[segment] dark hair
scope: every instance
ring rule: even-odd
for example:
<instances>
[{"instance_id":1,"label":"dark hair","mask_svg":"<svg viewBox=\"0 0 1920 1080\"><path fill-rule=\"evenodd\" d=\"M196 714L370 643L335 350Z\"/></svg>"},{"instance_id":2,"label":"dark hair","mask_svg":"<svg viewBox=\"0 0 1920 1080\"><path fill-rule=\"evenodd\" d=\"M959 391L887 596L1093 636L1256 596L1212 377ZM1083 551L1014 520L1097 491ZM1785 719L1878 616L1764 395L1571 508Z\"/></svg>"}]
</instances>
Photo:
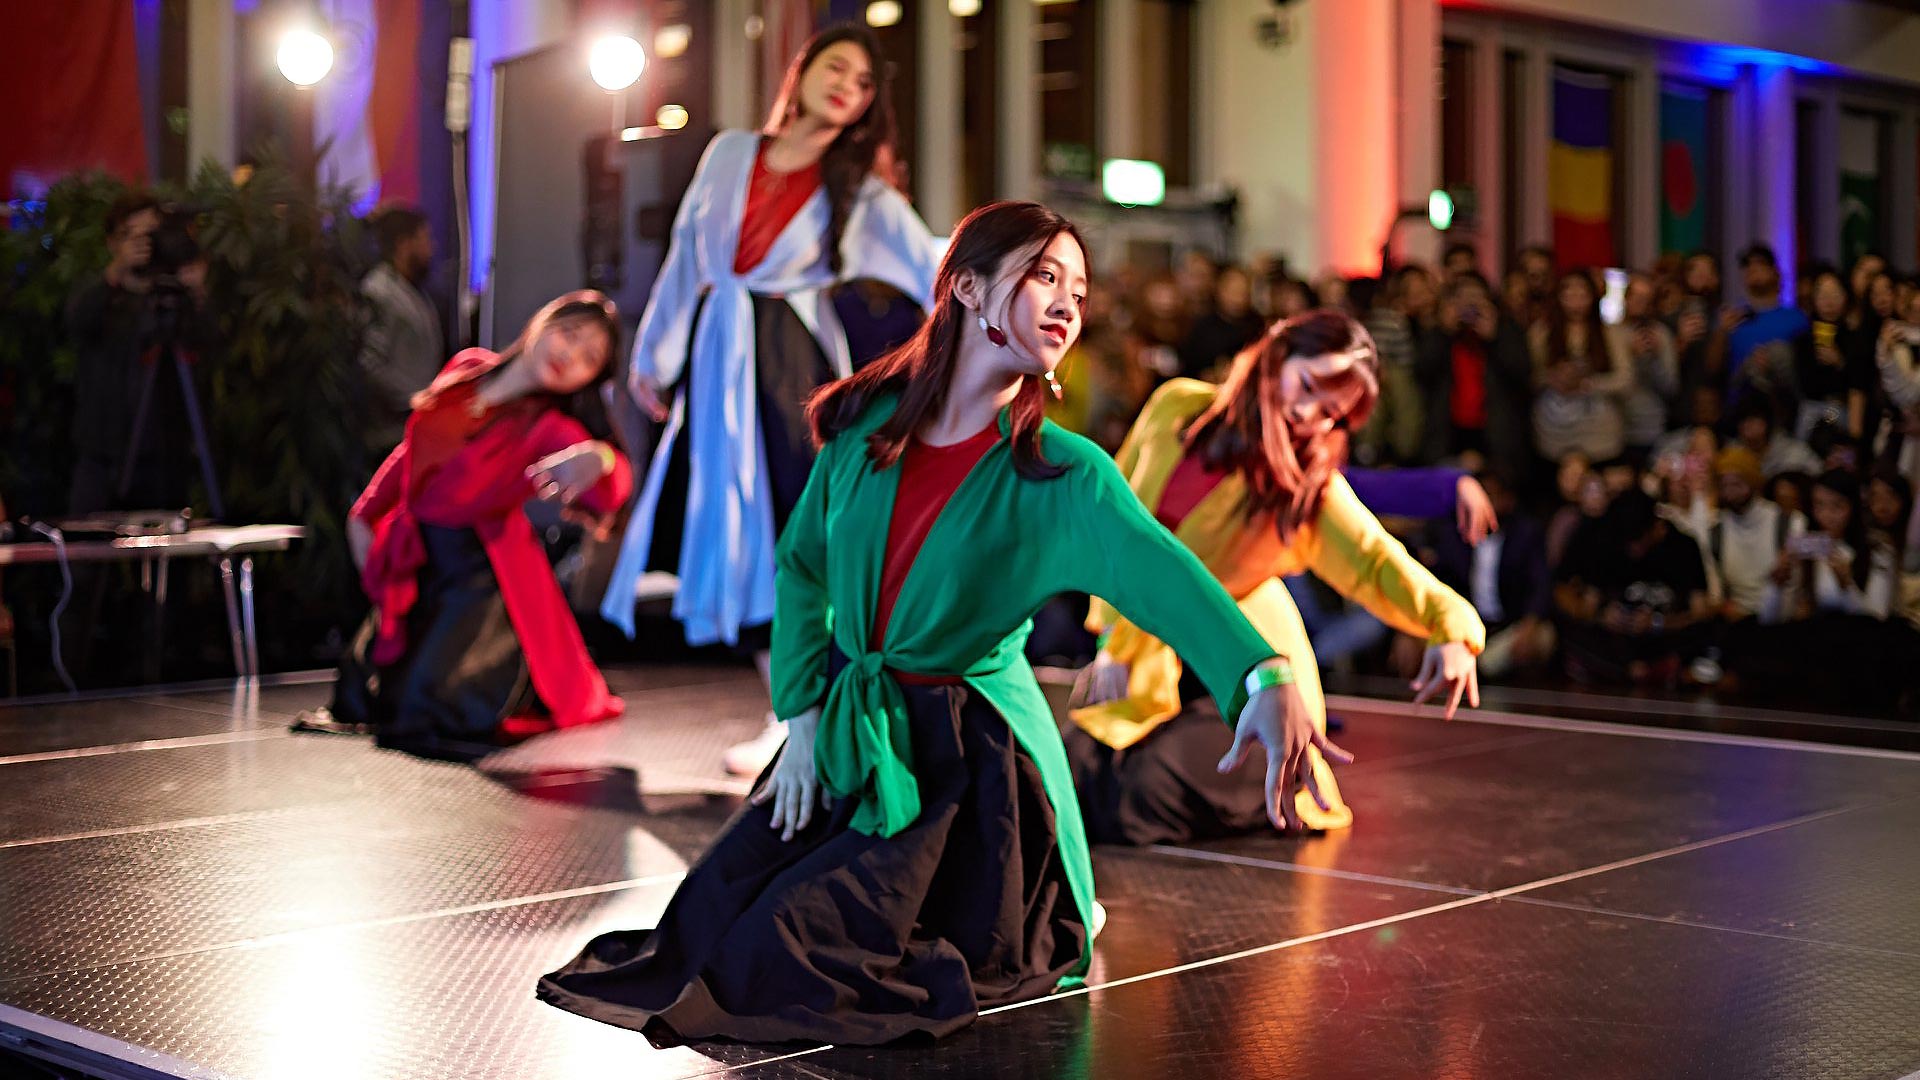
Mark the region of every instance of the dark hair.
<instances>
[{"instance_id":1,"label":"dark hair","mask_svg":"<svg viewBox=\"0 0 1920 1080\"><path fill-rule=\"evenodd\" d=\"M402 205L393 205L376 209L368 220L375 233L382 258L390 261L401 244L429 225L428 218L417 209Z\"/></svg>"},{"instance_id":2,"label":"dark hair","mask_svg":"<svg viewBox=\"0 0 1920 1080\"><path fill-rule=\"evenodd\" d=\"M1551 264L1557 265L1557 260L1553 249L1546 245L1534 244L1521 248L1518 254L1523 258L1529 255L1538 255L1544 257Z\"/></svg>"},{"instance_id":3,"label":"dark hair","mask_svg":"<svg viewBox=\"0 0 1920 1080\"><path fill-rule=\"evenodd\" d=\"M1806 277L1810 289L1817 289L1822 279L1831 278L1840 288L1850 308L1855 299L1848 277L1836 266L1826 263L1821 263L1816 265Z\"/></svg>"},{"instance_id":4,"label":"dark hair","mask_svg":"<svg viewBox=\"0 0 1920 1080\"><path fill-rule=\"evenodd\" d=\"M1618 543L1627 544L1643 539L1660 521L1657 503L1652 497L1636 486L1623 491L1613 499L1605 516L1613 536Z\"/></svg>"},{"instance_id":5,"label":"dark hair","mask_svg":"<svg viewBox=\"0 0 1920 1080\"><path fill-rule=\"evenodd\" d=\"M136 189L125 192L110 204L105 217L105 229L108 236L116 235L131 217L144 211L160 212L161 206L159 199L151 192Z\"/></svg>"},{"instance_id":6,"label":"dark hair","mask_svg":"<svg viewBox=\"0 0 1920 1080\"><path fill-rule=\"evenodd\" d=\"M413 396L409 406L416 411L432 407L442 394L456 386L494 374L522 355L551 324L572 320L587 321L602 328L608 337L608 356L599 373L588 385L565 397L548 394L537 395L549 406L579 417L588 400L597 400L597 389L609 378L614 367L614 355L619 343L619 329L616 309L612 300L596 290L576 290L550 301L531 317L516 338L497 354L492 362L464 373L460 378L444 382L438 381Z\"/></svg>"},{"instance_id":7,"label":"dark hair","mask_svg":"<svg viewBox=\"0 0 1920 1080\"><path fill-rule=\"evenodd\" d=\"M1002 201L975 209L956 226L933 285L934 308L915 334L903 344L855 374L823 386L808 399L806 410L814 444L819 447L856 424L876 397L895 392L901 399L893 414L867 437L867 456L876 468L892 467L916 432L939 414L947 399L967 311L953 295L960 273L966 270L989 282L1015 268L1006 265L1012 256L1031 249L1033 254L1020 272L1021 281L1036 269L1047 245L1061 233L1072 237L1085 253L1086 245L1075 225L1050 208L1034 202ZM1026 479L1052 479L1066 470L1043 459L1039 437L1045 413L1045 392L1038 378L1025 378L1011 406L1013 462L1017 472Z\"/></svg>"},{"instance_id":8,"label":"dark hair","mask_svg":"<svg viewBox=\"0 0 1920 1080\"><path fill-rule=\"evenodd\" d=\"M1317 516L1327 484L1347 462L1350 433L1364 425L1378 397L1380 361L1370 334L1348 314L1321 307L1277 324L1259 341L1240 351L1211 406L1192 422L1184 438L1188 451L1199 455L1210 471L1240 471L1248 486L1248 507L1252 513L1273 513L1283 541ZM1340 381L1359 381L1363 391L1352 411L1328 433L1304 445L1296 444L1280 396L1282 370L1289 359L1358 351L1360 356Z\"/></svg>"},{"instance_id":9,"label":"dark hair","mask_svg":"<svg viewBox=\"0 0 1920 1080\"><path fill-rule=\"evenodd\" d=\"M1903 556L1906 549L1907 525L1912 515L1914 504L1914 493L1912 484L1890 461L1875 467L1869 477L1868 484L1879 483L1887 485L1895 494L1899 507L1895 522L1886 535L1886 540L1897 556Z\"/></svg>"},{"instance_id":10,"label":"dark hair","mask_svg":"<svg viewBox=\"0 0 1920 1080\"><path fill-rule=\"evenodd\" d=\"M1477 286L1491 298L1493 294L1493 290L1487 278L1482 274L1476 271L1470 271L1455 276L1446 286L1445 295L1449 300L1456 297L1463 288Z\"/></svg>"},{"instance_id":11,"label":"dark hair","mask_svg":"<svg viewBox=\"0 0 1920 1080\"><path fill-rule=\"evenodd\" d=\"M1743 394L1736 403L1728 430L1736 438L1740 427L1747 419L1758 418L1765 420L1770 434L1782 427L1779 403L1768 392L1755 390Z\"/></svg>"},{"instance_id":12,"label":"dark hair","mask_svg":"<svg viewBox=\"0 0 1920 1080\"><path fill-rule=\"evenodd\" d=\"M869 175L876 175L889 184L894 183L894 145L896 130L890 92L892 69L882 53L878 38L864 26L842 22L816 33L790 63L764 128L765 135L777 135L799 118L802 105L799 90L803 77L822 52L837 43L852 42L867 53L872 69L874 97L864 113L838 134L820 158L821 181L826 190L831 214L825 236L829 268L837 275L843 267L841 240L862 186Z\"/></svg>"},{"instance_id":13,"label":"dark hair","mask_svg":"<svg viewBox=\"0 0 1920 1080\"><path fill-rule=\"evenodd\" d=\"M1812 488L1824 488L1842 497L1849 505L1849 516L1843 539L1855 554L1852 567L1855 584L1864 586L1871 571L1870 546L1864 514L1861 485L1856 475L1848 471L1835 469L1824 472L1812 483ZM1812 517L1811 490L1807 509L1809 518Z\"/></svg>"},{"instance_id":14,"label":"dark hair","mask_svg":"<svg viewBox=\"0 0 1920 1080\"><path fill-rule=\"evenodd\" d=\"M1478 250L1473 244L1463 241L1455 241L1448 244L1444 250L1442 258L1443 263L1451 259L1458 254L1465 254L1473 259L1478 266Z\"/></svg>"},{"instance_id":15,"label":"dark hair","mask_svg":"<svg viewBox=\"0 0 1920 1080\"><path fill-rule=\"evenodd\" d=\"M1613 367L1606 327L1598 309L1602 291L1593 273L1584 267L1564 271L1556 281L1554 299L1548 310L1548 363L1556 363L1568 359L1568 341L1571 324L1558 295L1568 283L1580 282L1586 285L1594 303L1581 321L1586 330L1586 360L1595 372L1610 372Z\"/></svg>"},{"instance_id":16,"label":"dark hair","mask_svg":"<svg viewBox=\"0 0 1920 1080\"><path fill-rule=\"evenodd\" d=\"M1753 243L1739 253L1738 263L1743 269L1750 261L1759 260L1764 262L1778 272L1779 266L1777 257L1772 247L1763 243Z\"/></svg>"}]
</instances>

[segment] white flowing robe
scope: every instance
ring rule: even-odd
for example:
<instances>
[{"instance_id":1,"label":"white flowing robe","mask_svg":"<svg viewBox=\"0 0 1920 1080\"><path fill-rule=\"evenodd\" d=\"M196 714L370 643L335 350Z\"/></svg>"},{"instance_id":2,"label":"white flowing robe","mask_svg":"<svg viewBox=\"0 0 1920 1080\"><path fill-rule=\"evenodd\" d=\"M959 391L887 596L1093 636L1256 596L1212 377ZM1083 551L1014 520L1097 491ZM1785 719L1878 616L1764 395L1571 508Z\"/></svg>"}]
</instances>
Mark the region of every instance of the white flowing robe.
<instances>
[{"instance_id":1,"label":"white flowing robe","mask_svg":"<svg viewBox=\"0 0 1920 1080\"><path fill-rule=\"evenodd\" d=\"M682 622L688 644L737 643L741 628L771 622L774 610L774 520L758 406L753 294L782 296L813 335L837 375L850 374L849 349L827 288L837 280L827 264L824 238L830 211L823 185L780 233L764 260L743 276L732 271L760 134L734 129L718 134L707 148L676 216L666 261L651 293L634 345L629 377L649 379L662 390L678 382L691 351L690 391L696 416L686 416L686 394L677 395L635 506L600 614L632 637L637 584L647 566L664 479L676 440L688 436L688 491L673 616ZM927 310L942 248L900 192L870 176L862 185L844 231L842 280L869 278L888 283Z\"/></svg>"}]
</instances>

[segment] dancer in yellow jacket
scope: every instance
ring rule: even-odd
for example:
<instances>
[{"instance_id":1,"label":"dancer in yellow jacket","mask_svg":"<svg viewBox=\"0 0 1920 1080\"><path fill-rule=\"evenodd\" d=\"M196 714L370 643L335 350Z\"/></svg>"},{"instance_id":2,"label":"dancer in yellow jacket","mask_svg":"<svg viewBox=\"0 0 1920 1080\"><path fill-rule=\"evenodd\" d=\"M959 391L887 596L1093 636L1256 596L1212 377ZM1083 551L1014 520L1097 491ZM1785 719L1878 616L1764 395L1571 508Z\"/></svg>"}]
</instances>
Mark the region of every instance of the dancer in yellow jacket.
<instances>
[{"instance_id":1,"label":"dancer in yellow jacket","mask_svg":"<svg viewBox=\"0 0 1920 1080\"><path fill-rule=\"evenodd\" d=\"M1276 652L1294 658L1299 689L1320 730L1326 728L1323 698L1305 629L1281 578L1308 570L1391 626L1429 642L1415 687L1418 702L1446 691L1450 719L1462 698L1478 706L1476 660L1486 634L1474 606L1432 577L1358 500L1339 472L1346 463L1349 433L1363 425L1378 396L1378 356L1366 331L1346 315L1321 308L1284 322L1238 356L1223 386L1177 378L1150 399L1118 454L1118 464L1136 495L1212 571ZM1227 729L1174 650L1095 599L1088 624L1103 640L1083 683L1084 700L1064 732L1088 832L1094 842L1146 844L1176 842L1255 830L1266 818L1260 777L1229 769ZM1353 819L1326 764L1316 756L1313 764L1328 810L1304 794L1296 803L1309 829L1343 829Z\"/></svg>"}]
</instances>

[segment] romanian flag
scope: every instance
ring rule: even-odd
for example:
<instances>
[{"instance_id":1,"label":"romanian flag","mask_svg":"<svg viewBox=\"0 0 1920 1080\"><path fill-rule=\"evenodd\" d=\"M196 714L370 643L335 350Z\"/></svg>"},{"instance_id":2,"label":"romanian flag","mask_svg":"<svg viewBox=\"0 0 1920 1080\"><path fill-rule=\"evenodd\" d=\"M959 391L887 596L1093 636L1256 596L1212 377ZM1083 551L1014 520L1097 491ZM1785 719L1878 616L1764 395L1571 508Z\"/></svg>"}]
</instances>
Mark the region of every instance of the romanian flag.
<instances>
[{"instance_id":1,"label":"romanian flag","mask_svg":"<svg viewBox=\"0 0 1920 1080\"><path fill-rule=\"evenodd\" d=\"M1662 253L1688 253L1705 247L1707 238L1706 200L1703 196L1705 185L1712 181L1705 170L1709 159L1709 96L1706 90L1683 86L1665 86L1660 94L1661 182L1662 189L1660 234Z\"/></svg>"},{"instance_id":2,"label":"romanian flag","mask_svg":"<svg viewBox=\"0 0 1920 1080\"><path fill-rule=\"evenodd\" d=\"M1552 114L1552 142L1548 164L1549 202L1553 219L1553 247L1561 266L1610 267L1618 264L1613 231L1614 175L1613 124L1613 81L1610 77L1555 66L1553 73Z\"/></svg>"}]
</instances>

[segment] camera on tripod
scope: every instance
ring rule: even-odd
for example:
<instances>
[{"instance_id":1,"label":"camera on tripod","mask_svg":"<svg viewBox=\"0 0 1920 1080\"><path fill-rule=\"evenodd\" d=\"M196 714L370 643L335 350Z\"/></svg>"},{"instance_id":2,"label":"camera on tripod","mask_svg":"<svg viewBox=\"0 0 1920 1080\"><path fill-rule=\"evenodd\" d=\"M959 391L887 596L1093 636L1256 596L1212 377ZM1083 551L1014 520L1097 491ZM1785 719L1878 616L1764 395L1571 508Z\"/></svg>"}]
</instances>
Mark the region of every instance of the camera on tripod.
<instances>
[{"instance_id":1,"label":"camera on tripod","mask_svg":"<svg viewBox=\"0 0 1920 1080\"><path fill-rule=\"evenodd\" d=\"M224 517L224 504L190 367L194 355L185 330L197 301L182 271L201 259L201 249L194 235L196 210L177 204L163 204L157 209L158 223L147 236L149 252L144 264L128 272L147 286L140 324L141 347L145 362L131 432L125 448L118 493L122 499L129 494L152 415L157 380L163 367L171 367L180 387L180 398L200 465L214 520Z\"/></svg>"}]
</instances>

